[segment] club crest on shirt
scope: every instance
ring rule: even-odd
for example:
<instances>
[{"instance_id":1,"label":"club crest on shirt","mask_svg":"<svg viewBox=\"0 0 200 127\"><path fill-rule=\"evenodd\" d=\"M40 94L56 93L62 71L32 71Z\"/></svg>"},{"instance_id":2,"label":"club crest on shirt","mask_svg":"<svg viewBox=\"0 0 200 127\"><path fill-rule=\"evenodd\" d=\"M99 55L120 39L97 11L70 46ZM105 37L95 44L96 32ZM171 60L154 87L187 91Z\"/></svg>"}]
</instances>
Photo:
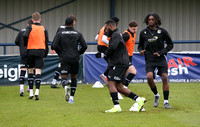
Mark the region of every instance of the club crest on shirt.
<instances>
[{"instance_id":1,"label":"club crest on shirt","mask_svg":"<svg viewBox=\"0 0 200 127\"><path fill-rule=\"evenodd\" d=\"M146 31L144 31L144 34L146 34Z\"/></svg>"},{"instance_id":2,"label":"club crest on shirt","mask_svg":"<svg viewBox=\"0 0 200 127\"><path fill-rule=\"evenodd\" d=\"M157 33L160 34L161 32L161 30L158 30Z\"/></svg>"}]
</instances>

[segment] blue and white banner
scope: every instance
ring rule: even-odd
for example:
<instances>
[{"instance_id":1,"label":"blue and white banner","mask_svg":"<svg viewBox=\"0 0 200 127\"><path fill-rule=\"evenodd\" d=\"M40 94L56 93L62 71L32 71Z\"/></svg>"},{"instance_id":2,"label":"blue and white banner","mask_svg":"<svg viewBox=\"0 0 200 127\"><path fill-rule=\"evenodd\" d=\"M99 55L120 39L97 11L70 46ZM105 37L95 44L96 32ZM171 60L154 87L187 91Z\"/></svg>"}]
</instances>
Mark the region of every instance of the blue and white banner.
<instances>
[{"instance_id":1,"label":"blue and white banner","mask_svg":"<svg viewBox=\"0 0 200 127\"><path fill-rule=\"evenodd\" d=\"M20 68L20 56L0 56L0 85L14 85L19 84ZM54 76L54 73L57 68L59 63L59 59L57 55L51 55L47 57L44 62L45 66L42 70L42 83L40 84L50 84ZM82 81L83 79L83 58L84 57L80 56L79 64L78 81ZM25 84L27 84L27 73L25 77L26 77Z\"/></svg>"},{"instance_id":2,"label":"blue and white banner","mask_svg":"<svg viewBox=\"0 0 200 127\"><path fill-rule=\"evenodd\" d=\"M169 53L167 56L169 82L200 82L200 62L199 57L200 59L200 54L178 53ZM88 83L93 83L97 81L101 81L102 82L98 75L102 74L106 70L107 64L103 58L99 58L97 59L94 54L86 54L85 57L85 82ZM137 73L132 82L140 83L147 82L146 75L145 66L145 62L144 57L139 54L140 53L135 53L133 56L132 62L135 67L137 71ZM155 82L161 82L161 78L157 75L156 74Z\"/></svg>"}]
</instances>

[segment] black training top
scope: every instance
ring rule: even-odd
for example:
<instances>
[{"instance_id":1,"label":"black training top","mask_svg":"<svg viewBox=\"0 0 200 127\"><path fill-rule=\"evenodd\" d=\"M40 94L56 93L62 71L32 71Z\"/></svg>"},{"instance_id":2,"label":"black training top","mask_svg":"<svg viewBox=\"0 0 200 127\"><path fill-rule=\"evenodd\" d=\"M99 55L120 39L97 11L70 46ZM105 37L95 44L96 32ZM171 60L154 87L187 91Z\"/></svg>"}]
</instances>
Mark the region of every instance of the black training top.
<instances>
[{"instance_id":1,"label":"black training top","mask_svg":"<svg viewBox=\"0 0 200 127\"><path fill-rule=\"evenodd\" d=\"M112 33L111 36L109 43L109 46L106 52L105 53L105 54L108 58L108 66L113 66L128 67L129 65L129 58L127 49L124 41L121 34L118 29L117 27L113 32L110 33Z\"/></svg>"},{"instance_id":2,"label":"black training top","mask_svg":"<svg viewBox=\"0 0 200 127\"><path fill-rule=\"evenodd\" d=\"M146 50L145 55L145 60L148 61L155 61L155 60L159 61L159 59L164 58L164 55L168 55L167 54L171 49L172 51L173 45L172 40L168 33L164 28L159 27L158 26L156 30L151 29L148 27L146 28L140 32L139 42L138 49L139 51L144 50ZM159 52L157 53L161 56L159 57L157 57L152 54L156 52ZM165 47L164 43L166 42L167 46Z\"/></svg>"},{"instance_id":3,"label":"black training top","mask_svg":"<svg viewBox=\"0 0 200 127\"><path fill-rule=\"evenodd\" d=\"M25 29L22 29L18 34L15 40L15 44L19 46L20 54L20 56L25 56L27 53L27 49L24 45L23 35L25 31Z\"/></svg>"},{"instance_id":4,"label":"black training top","mask_svg":"<svg viewBox=\"0 0 200 127\"><path fill-rule=\"evenodd\" d=\"M77 31L72 27L66 27L65 29L57 33L55 37L54 41L52 45L52 49L56 51L59 56L61 62L71 63L75 63L79 62L79 55L84 53L86 51L87 47L87 45L81 33ZM79 50L79 42L81 47Z\"/></svg>"}]
</instances>

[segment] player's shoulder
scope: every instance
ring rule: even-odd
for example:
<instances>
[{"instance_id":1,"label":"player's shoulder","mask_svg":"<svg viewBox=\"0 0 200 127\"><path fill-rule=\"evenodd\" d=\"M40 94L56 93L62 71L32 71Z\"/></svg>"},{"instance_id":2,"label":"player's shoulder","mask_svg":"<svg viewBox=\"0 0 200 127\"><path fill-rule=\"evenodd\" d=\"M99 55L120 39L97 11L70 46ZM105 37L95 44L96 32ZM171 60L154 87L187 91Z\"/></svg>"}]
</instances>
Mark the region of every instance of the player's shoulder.
<instances>
[{"instance_id":1,"label":"player's shoulder","mask_svg":"<svg viewBox=\"0 0 200 127\"><path fill-rule=\"evenodd\" d=\"M67 27L64 25L62 25L58 28L65 29Z\"/></svg>"}]
</instances>

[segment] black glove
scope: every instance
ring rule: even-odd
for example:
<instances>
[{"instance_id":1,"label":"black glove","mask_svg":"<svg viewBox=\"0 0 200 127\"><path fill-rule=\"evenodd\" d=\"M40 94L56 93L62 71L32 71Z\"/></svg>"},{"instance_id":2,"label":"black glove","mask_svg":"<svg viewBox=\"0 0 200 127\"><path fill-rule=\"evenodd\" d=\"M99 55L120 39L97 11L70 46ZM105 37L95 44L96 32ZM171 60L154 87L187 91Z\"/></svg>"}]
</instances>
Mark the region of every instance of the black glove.
<instances>
[{"instance_id":1,"label":"black glove","mask_svg":"<svg viewBox=\"0 0 200 127\"><path fill-rule=\"evenodd\" d=\"M96 58L103 58L105 56L104 53L97 52L96 55L95 53Z\"/></svg>"}]
</instances>

